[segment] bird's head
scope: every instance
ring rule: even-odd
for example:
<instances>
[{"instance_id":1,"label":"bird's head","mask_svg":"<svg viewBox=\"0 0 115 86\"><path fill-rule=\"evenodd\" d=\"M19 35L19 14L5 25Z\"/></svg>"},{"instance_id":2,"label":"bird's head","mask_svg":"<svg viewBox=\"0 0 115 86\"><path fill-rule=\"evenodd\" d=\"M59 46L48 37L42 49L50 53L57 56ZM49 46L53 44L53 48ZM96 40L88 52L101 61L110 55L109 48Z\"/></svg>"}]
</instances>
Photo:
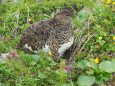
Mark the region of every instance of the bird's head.
<instances>
[{"instance_id":1,"label":"bird's head","mask_svg":"<svg viewBox=\"0 0 115 86\"><path fill-rule=\"evenodd\" d=\"M57 16L63 15L61 16L71 17L73 15L74 11L74 9L70 8L65 8L61 9L57 9L55 14L55 18Z\"/></svg>"},{"instance_id":2,"label":"bird's head","mask_svg":"<svg viewBox=\"0 0 115 86\"><path fill-rule=\"evenodd\" d=\"M71 18L74 12L72 9L68 8L63 8L65 9L57 9L57 10L54 17L55 19L60 21L61 23L65 24L70 22L71 20Z\"/></svg>"},{"instance_id":3,"label":"bird's head","mask_svg":"<svg viewBox=\"0 0 115 86\"><path fill-rule=\"evenodd\" d=\"M74 14L75 13L79 12L83 7L84 6L78 7L77 4L67 5L69 4L64 4L64 7L62 9L58 9L56 10L55 17L60 16L72 17Z\"/></svg>"},{"instance_id":4,"label":"bird's head","mask_svg":"<svg viewBox=\"0 0 115 86\"><path fill-rule=\"evenodd\" d=\"M70 22L71 18L73 17L74 13L77 13L78 9L76 5L72 5L71 8L69 5L69 8L66 4L64 7L65 8L59 9L57 9L55 13L54 18L58 20L63 23L67 23Z\"/></svg>"}]
</instances>

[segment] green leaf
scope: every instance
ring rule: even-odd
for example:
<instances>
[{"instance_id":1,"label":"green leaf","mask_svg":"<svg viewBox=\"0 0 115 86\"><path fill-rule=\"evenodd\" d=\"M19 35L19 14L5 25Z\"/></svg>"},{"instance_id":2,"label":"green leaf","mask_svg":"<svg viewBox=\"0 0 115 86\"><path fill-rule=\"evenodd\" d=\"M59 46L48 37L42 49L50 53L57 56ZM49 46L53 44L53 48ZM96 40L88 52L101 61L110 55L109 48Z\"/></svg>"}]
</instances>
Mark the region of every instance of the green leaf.
<instances>
[{"instance_id":1,"label":"green leaf","mask_svg":"<svg viewBox=\"0 0 115 86\"><path fill-rule=\"evenodd\" d=\"M95 83L97 84L101 84L103 81L103 79L101 75L99 75L95 77Z\"/></svg>"},{"instance_id":2,"label":"green leaf","mask_svg":"<svg viewBox=\"0 0 115 86\"><path fill-rule=\"evenodd\" d=\"M110 61L104 61L99 64L99 69L106 72L111 73L115 72L115 63Z\"/></svg>"},{"instance_id":3,"label":"green leaf","mask_svg":"<svg viewBox=\"0 0 115 86\"><path fill-rule=\"evenodd\" d=\"M91 70L87 70L86 73L89 74L94 74L94 70L90 69Z\"/></svg>"},{"instance_id":4,"label":"green leaf","mask_svg":"<svg viewBox=\"0 0 115 86\"><path fill-rule=\"evenodd\" d=\"M32 64L30 65L35 65L37 63L34 61L29 62Z\"/></svg>"},{"instance_id":5,"label":"green leaf","mask_svg":"<svg viewBox=\"0 0 115 86\"><path fill-rule=\"evenodd\" d=\"M77 66L82 69L88 68L87 67L87 66L84 61L83 59L82 61L78 62L78 65Z\"/></svg>"},{"instance_id":6,"label":"green leaf","mask_svg":"<svg viewBox=\"0 0 115 86\"><path fill-rule=\"evenodd\" d=\"M88 15L89 15L87 9L85 9L81 10L78 14L78 15L80 19L81 21L82 19L82 21L87 19Z\"/></svg>"},{"instance_id":7,"label":"green leaf","mask_svg":"<svg viewBox=\"0 0 115 86\"><path fill-rule=\"evenodd\" d=\"M43 73L39 72L38 77L42 79L46 78L46 77Z\"/></svg>"},{"instance_id":8,"label":"green leaf","mask_svg":"<svg viewBox=\"0 0 115 86\"><path fill-rule=\"evenodd\" d=\"M79 76L77 83L78 83L78 86L90 86L94 83L95 79L95 77L90 75L83 75Z\"/></svg>"}]
</instances>

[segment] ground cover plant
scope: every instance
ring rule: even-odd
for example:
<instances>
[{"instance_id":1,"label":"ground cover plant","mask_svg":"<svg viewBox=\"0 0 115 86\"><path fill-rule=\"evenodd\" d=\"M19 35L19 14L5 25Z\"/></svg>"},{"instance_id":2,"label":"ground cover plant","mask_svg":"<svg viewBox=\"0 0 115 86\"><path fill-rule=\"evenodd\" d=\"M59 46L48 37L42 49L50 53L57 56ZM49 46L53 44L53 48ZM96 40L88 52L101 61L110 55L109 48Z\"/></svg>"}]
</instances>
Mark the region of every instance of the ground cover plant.
<instances>
[{"instance_id":1,"label":"ground cover plant","mask_svg":"<svg viewBox=\"0 0 115 86\"><path fill-rule=\"evenodd\" d=\"M8 56L9 58L4 60L1 56L0 59L0 82L1 86L105 86L103 85L110 86L115 86L115 12L115 1L113 0L0 0L0 54L9 52ZM54 16L54 12L58 9L65 7L66 6L67 6L71 7L76 6L78 10L74 14L72 18L72 23L75 29L75 37L73 46L66 52L65 53L64 59L62 58L59 64L52 60L52 59L48 54L42 51L41 51L37 54L27 54L20 50L17 50L16 46L20 39L22 33L28 26L32 24L40 21L44 19L52 18ZM72 61L68 62L68 57L72 58Z\"/></svg>"}]
</instances>

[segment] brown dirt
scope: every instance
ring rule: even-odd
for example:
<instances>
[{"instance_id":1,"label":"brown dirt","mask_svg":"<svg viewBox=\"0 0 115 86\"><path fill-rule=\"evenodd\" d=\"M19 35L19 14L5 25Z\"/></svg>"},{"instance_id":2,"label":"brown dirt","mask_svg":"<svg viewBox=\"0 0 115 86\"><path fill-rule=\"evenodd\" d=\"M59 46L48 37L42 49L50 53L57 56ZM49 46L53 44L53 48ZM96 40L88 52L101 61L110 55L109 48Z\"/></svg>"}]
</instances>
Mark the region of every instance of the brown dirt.
<instances>
[{"instance_id":1,"label":"brown dirt","mask_svg":"<svg viewBox=\"0 0 115 86\"><path fill-rule=\"evenodd\" d=\"M113 78L107 82L107 86L115 86L115 72L113 75Z\"/></svg>"}]
</instances>

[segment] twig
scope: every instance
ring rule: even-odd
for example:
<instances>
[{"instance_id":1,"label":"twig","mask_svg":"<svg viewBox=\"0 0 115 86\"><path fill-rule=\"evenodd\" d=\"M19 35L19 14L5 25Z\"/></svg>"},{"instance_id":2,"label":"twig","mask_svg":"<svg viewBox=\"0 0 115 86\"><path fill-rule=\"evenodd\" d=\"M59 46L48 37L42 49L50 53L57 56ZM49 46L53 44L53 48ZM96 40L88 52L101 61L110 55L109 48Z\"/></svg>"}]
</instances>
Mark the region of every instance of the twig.
<instances>
[{"instance_id":1,"label":"twig","mask_svg":"<svg viewBox=\"0 0 115 86\"><path fill-rule=\"evenodd\" d=\"M88 38L90 39L87 39L87 40L84 45L83 45L78 53L79 56L79 54L83 49L87 43L92 37L96 35L95 33Z\"/></svg>"}]
</instances>

